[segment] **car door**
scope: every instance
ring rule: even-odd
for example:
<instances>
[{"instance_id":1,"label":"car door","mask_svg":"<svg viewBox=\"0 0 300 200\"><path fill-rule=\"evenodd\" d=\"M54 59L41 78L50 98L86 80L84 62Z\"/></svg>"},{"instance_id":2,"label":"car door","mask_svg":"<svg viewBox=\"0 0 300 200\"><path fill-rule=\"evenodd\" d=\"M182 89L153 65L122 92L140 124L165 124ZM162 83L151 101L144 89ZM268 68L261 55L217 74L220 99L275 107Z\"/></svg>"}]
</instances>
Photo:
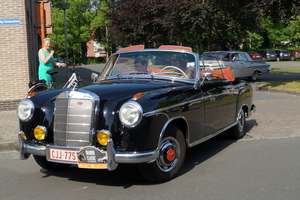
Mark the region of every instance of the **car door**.
<instances>
[{"instance_id":1,"label":"car door","mask_svg":"<svg viewBox=\"0 0 300 200\"><path fill-rule=\"evenodd\" d=\"M220 80L213 80L208 83L204 83L201 87L203 94L205 97L205 116L204 136L207 136L216 132L235 122L236 104L237 100L238 88L235 88L232 82L228 82Z\"/></svg>"},{"instance_id":2,"label":"car door","mask_svg":"<svg viewBox=\"0 0 300 200\"><path fill-rule=\"evenodd\" d=\"M251 58L248 54L243 52L244 53L238 53L239 59L239 63L241 64L241 68L242 72L241 71L242 77L247 77L252 76L254 70L253 66L255 66L255 64Z\"/></svg>"},{"instance_id":3,"label":"car door","mask_svg":"<svg viewBox=\"0 0 300 200\"><path fill-rule=\"evenodd\" d=\"M244 77L244 65L242 61L241 62L239 53L232 53L230 56L231 68L235 77L237 78Z\"/></svg>"}]
</instances>

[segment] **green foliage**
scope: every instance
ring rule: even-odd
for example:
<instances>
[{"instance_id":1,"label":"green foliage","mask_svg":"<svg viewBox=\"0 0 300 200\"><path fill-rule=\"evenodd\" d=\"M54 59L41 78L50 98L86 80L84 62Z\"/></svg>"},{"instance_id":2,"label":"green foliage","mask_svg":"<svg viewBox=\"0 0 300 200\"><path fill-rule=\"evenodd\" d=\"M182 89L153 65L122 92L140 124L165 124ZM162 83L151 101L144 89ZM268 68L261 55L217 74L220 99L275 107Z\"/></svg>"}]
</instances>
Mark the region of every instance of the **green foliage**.
<instances>
[{"instance_id":1,"label":"green foliage","mask_svg":"<svg viewBox=\"0 0 300 200\"><path fill-rule=\"evenodd\" d=\"M277 48L281 41L291 41L296 45L300 45L300 18L298 16L300 12L300 1L296 0L269 0L267 1L239 0L163 0L62 0L52 0L52 22L54 34L49 35L52 39L57 56L64 58L65 54L64 25L64 11L58 7L61 2L69 2L71 7L66 10L67 18L67 22L69 61L85 59L87 50L86 43L89 39L93 39L101 43L108 52L115 52L117 46L124 46L140 44L144 44L148 47L157 47L163 44L175 44L179 45L190 46L195 50L200 52L208 50L221 50L226 42L234 44L235 49L245 50L263 48ZM85 62L93 62L91 58Z\"/></svg>"},{"instance_id":2,"label":"green foliage","mask_svg":"<svg viewBox=\"0 0 300 200\"><path fill-rule=\"evenodd\" d=\"M297 46L297 48L300 44L300 16L298 16L289 24L291 25L287 27L287 31L290 36L290 38L291 42Z\"/></svg>"},{"instance_id":3,"label":"green foliage","mask_svg":"<svg viewBox=\"0 0 300 200\"><path fill-rule=\"evenodd\" d=\"M104 1L90 0L68 0L67 2L71 5L66 11L67 38L68 46L68 57L70 62L86 57L87 48L86 44L93 36L92 34L95 29L105 26L106 19L104 13L98 11L97 8L98 2L101 5L106 5ZM52 1L52 18L53 34L49 35L53 42L53 47L55 51L56 56L59 57L66 58L65 44L64 25L64 11L60 8L59 4L66 1L54 0L56 1Z\"/></svg>"},{"instance_id":4,"label":"green foliage","mask_svg":"<svg viewBox=\"0 0 300 200\"><path fill-rule=\"evenodd\" d=\"M248 36L243 39L242 42L242 44L245 46L242 48L248 49L255 50L260 48L263 43L263 38L260 34L249 32L251 31L247 31L248 35Z\"/></svg>"},{"instance_id":5,"label":"green foliage","mask_svg":"<svg viewBox=\"0 0 300 200\"><path fill-rule=\"evenodd\" d=\"M131 44L144 44L149 47L154 46L158 46L163 43L184 45L203 50L220 49L227 42L233 43L235 46L254 47L259 47L262 43L262 37L266 42L264 43L270 46L275 46L278 42L289 38L288 32L283 31L292 16L299 14L299 1L294 0L290 1L280 0L259 1L247 0L242 1L236 0L208 0L204 1L194 0L123 0L119 1L113 1L111 10L107 15L110 22L110 33L112 33L116 42L124 46ZM243 44L247 40L249 44ZM253 44L249 42L251 40Z\"/></svg>"}]
</instances>

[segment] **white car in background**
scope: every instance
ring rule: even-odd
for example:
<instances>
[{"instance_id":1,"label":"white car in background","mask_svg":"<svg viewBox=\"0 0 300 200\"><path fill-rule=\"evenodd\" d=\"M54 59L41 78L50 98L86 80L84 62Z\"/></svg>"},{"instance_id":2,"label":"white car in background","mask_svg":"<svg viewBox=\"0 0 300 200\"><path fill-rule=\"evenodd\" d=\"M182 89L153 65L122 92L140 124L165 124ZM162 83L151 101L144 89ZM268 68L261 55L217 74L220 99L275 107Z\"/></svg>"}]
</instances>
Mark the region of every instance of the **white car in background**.
<instances>
[{"instance_id":1,"label":"white car in background","mask_svg":"<svg viewBox=\"0 0 300 200\"><path fill-rule=\"evenodd\" d=\"M217 68L220 68L220 66L224 68L231 68L234 76L236 78L248 78L253 81L257 80L258 76L264 74L265 74L272 70L272 68L270 68L270 64L266 63L262 60L253 60L249 55L247 52L235 51L212 51L210 52L206 52L202 54L201 62L200 66L205 66L205 69L213 71Z\"/></svg>"}]
</instances>

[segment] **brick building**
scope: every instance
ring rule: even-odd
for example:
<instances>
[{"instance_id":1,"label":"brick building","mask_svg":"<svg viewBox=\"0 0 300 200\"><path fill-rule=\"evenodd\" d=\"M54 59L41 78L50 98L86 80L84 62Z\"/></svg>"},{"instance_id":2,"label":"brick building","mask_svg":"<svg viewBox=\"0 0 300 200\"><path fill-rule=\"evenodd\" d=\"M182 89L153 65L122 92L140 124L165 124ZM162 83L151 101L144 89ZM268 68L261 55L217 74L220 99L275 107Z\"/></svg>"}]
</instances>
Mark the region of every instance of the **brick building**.
<instances>
[{"instance_id":1,"label":"brick building","mask_svg":"<svg viewBox=\"0 0 300 200\"><path fill-rule=\"evenodd\" d=\"M8 110L15 109L18 102L26 97L29 81L37 78L37 53L41 43L38 35L34 33L34 4L35 0L6 0L4 1L0 1L0 9L1 7L0 16L0 110Z\"/></svg>"}]
</instances>

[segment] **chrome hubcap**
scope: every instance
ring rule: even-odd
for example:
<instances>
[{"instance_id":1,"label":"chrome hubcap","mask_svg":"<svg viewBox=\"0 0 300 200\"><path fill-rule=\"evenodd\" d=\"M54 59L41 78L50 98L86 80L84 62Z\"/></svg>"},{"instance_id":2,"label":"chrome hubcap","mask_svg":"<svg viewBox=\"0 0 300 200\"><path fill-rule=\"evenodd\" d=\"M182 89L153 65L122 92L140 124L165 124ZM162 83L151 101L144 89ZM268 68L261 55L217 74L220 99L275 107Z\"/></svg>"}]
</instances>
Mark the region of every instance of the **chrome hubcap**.
<instances>
[{"instance_id":1,"label":"chrome hubcap","mask_svg":"<svg viewBox=\"0 0 300 200\"><path fill-rule=\"evenodd\" d=\"M180 147L178 142L175 138L171 137L167 137L165 138L164 138L160 147L160 154L156 162L161 171L166 172L172 171L176 166L179 160L180 156Z\"/></svg>"}]
</instances>

